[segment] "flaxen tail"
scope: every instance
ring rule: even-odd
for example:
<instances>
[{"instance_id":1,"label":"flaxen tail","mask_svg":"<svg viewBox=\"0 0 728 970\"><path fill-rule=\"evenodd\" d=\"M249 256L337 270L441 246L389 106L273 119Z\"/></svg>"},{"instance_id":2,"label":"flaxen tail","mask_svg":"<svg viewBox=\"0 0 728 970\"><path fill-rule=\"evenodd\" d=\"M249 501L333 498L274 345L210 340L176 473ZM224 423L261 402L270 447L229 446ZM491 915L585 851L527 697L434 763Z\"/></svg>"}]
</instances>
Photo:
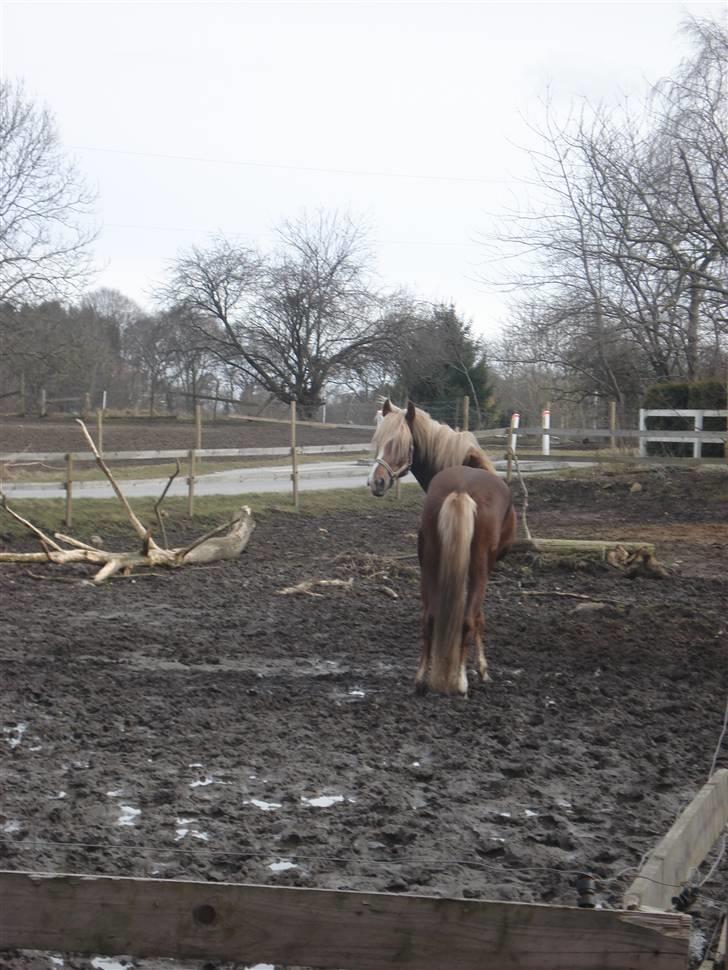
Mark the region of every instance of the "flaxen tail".
<instances>
[{"instance_id":1,"label":"flaxen tail","mask_svg":"<svg viewBox=\"0 0 728 970\"><path fill-rule=\"evenodd\" d=\"M441 507L438 518L438 530L440 542L440 554L438 591L434 611L431 647L431 664L430 683L433 690L447 692L466 692L467 684L461 682L461 648L467 596L471 545L474 533L477 505L467 493L453 492L447 496Z\"/></svg>"}]
</instances>

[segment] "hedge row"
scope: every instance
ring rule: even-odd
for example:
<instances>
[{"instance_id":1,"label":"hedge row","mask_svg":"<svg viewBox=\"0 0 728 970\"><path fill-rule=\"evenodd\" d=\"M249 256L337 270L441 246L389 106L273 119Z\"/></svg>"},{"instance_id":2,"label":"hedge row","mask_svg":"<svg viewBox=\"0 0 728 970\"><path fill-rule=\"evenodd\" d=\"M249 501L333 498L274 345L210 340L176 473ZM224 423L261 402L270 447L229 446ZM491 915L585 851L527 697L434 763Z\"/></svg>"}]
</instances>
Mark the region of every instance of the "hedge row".
<instances>
[{"instance_id":1,"label":"hedge row","mask_svg":"<svg viewBox=\"0 0 728 970\"><path fill-rule=\"evenodd\" d=\"M643 406L647 409L725 409L727 405L727 389L725 383L717 380L703 380L694 382L670 382L648 387L645 394Z\"/></svg>"}]
</instances>

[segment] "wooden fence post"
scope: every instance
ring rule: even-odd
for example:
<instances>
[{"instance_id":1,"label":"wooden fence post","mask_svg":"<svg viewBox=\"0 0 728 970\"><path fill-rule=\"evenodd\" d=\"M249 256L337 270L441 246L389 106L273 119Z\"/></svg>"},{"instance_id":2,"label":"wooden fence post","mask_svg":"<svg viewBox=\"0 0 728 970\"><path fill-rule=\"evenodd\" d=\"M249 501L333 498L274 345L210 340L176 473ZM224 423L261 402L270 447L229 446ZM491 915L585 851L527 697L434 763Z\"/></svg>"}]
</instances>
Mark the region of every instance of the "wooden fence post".
<instances>
[{"instance_id":1,"label":"wooden fence post","mask_svg":"<svg viewBox=\"0 0 728 970\"><path fill-rule=\"evenodd\" d=\"M291 474L293 498L293 504L295 509L299 509L298 472L298 460L296 444L296 402L291 400L290 407L291 437L291 456L292 474Z\"/></svg>"},{"instance_id":2,"label":"wooden fence post","mask_svg":"<svg viewBox=\"0 0 728 970\"><path fill-rule=\"evenodd\" d=\"M195 408L196 438L196 449L198 450L202 449L202 410L201 405L197 404Z\"/></svg>"},{"instance_id":3,"label":"wooden fence post","mask_svg":"<svg viewBox=\"0 0 728 970\"><path fill-rule=\"evenodd\" d=\"M43 418L47 416L47 396L45 388L41 388L40 393L40 403L39 407L40 413L40 417Z\"/></svg>"},{"instance_id":4,"label":"wooden fence post","mask_svg":"<svg viewBox=\"0 0 728 970\"><path fill-rule=\"evenodd\" d=\"M98 407L97 412L97 447L99 454L103 456L103 409Z\"/></svg>"},{"instance_id":5,"label":"wooden fence post","mask_svg":"<svg viewBox=\"0 0 728 970\"><path fill-rule=\"evenodd\" d=\"M463 421L462 423L463 431L469 431L469 396L465 395L463 398Z\"/></svg>"},{"instance_id":6,"label":"wooden fence post","mask_svg":"<svg viewBox=\"0 0 728 970\"><path fill-rule=\"evenodd\" d=\"M617 426L616 407L616 400L610 400L609 405L609 425L611 433L610 438L610 450L614 451L617 447L616 442L616 430Z\"/></svg>"},{"instance_id":7,"label":"wooden fence post","mask_svg":"<svg viewBox=\"0 0 728 970\"><path fill-rule=\"evenodd\" d=\"M65 516L64 523L67 528L72 527L72 497L73 475L73 454L67 453L65 457L66 463L66 469L65 488L66 492L65 507Z\"/></svg>"},{"instance_id":8,"label":"wooden fence post","mask_svg":"<svg viewBox=\"0 0 728 970\"><path fill-rule=\"evenodd\" d=\"M195 449L190 449L188 454L189 462L189 473L187 481L188 487L188 498L187 509L189 518L193 518L194 514L194 497L195 475L195 463L196 453Z\"/></svg>"}]
</instances>

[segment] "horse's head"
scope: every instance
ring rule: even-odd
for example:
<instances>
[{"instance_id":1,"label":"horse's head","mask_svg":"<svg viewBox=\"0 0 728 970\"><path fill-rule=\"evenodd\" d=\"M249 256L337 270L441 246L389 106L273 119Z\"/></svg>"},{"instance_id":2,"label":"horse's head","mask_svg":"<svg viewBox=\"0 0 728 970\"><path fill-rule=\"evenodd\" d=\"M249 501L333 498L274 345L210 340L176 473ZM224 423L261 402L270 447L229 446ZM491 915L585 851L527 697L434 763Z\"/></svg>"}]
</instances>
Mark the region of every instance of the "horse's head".
<instances>
[{"instance_id":1,"label":"horse's head","mask_svg":"<svg viewBox=\"0 0 728 970\"><path fill-rule=\"evenodd\" d=\"M396 408L387 398L382 407L382 418L374 434L372 445L376 455L368 481L373 496L382 497L396 480L407 474L412 466L414 451L414 442L412 428L415 418L415 405L408 401L406 409Z\"/></svg>"}]
</instances>

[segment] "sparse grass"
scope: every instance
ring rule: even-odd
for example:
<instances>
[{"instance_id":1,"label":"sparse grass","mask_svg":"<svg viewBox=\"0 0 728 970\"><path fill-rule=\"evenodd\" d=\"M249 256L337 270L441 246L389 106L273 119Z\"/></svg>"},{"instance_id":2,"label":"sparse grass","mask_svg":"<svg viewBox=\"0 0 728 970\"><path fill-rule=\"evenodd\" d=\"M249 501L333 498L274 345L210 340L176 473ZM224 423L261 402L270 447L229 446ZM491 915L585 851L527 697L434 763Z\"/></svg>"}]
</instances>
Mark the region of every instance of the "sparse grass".
<instances>
[{"instance_id":1,"label":"sparse grass","mask_svg":"<svg viewBox=\"0 0 728 970\"><path fill-rule=\"evenodd\" d=\"M168 498L162 506L168 528L180 523L186 528L202 533L233 517L241 505L249 505L256 516L264 516L273 512L317 516L338 512L354 511L375 515L395 504L397 508L420 508L423 494L418 485L402 485L400 500L391 491L382 499L375 499L363 488L300 493L300 510L295 512L291 495L276 493L254 493L231 496L204 496L196 499L194 520L187 516L186 498ZM73 523L69 531L64 524L65 499L25 499L9 503L15 511L49 534L67 531L82 539L96 532L106 539L119 537L134 538L124 510L115 498L103 499L78 499L73 502ZM130 503L142 522L151 524L156 536L158 529L153 511L155 498L140 498ZM25 528L0 509L0 534L14 538L31 534Z\"/></svg>"}]
</instances>

